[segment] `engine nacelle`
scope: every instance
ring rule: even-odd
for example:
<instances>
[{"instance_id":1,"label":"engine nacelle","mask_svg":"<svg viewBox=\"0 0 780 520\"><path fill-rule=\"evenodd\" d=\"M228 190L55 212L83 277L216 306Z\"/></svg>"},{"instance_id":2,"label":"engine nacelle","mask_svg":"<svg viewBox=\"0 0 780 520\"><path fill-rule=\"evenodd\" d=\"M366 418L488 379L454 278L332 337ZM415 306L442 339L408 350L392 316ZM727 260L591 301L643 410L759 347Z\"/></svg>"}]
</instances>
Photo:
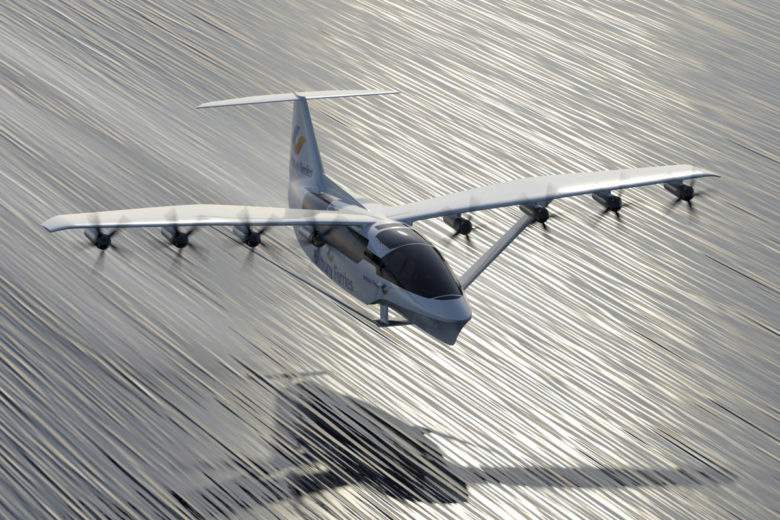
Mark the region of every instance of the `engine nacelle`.
<instances>
[{"instance_id":1,"label":"engine nacelle","mask_svg":"<svg viewBox=\"0 0 780 520\"><path fill-rule=\"evenodd\" d=\"M666 183L662 186L668 191L677 197L677 198L688 202L692 200L694 196L694 190L693 186L687 185L683 183L674 184Z\"/></svg>"},{"instance_id":2,"label":"engine nacelle","mask_svg":"<svg viewBox=\"0 0 780 520\"><path fill-rule=\"evenodd\" d=\"M622 207L622 198L609 192L598 192L592 194L592 198L604 207L608 211L618 212Z\"/></svg>"},{"instance_id":3,"label":"engine nacelle","mask_svg":"<svg viewBox=\"0 0 780 520\"><path fill-rule=\"evenodd\" d=\"M550 218L550 214L548 209L543 205L536 205L534 206L519 206L521 210L527 215L533 217L536 222L543 224Z\"/></svg>"},{"instance_id":4,"label":"engine nacelle","mask_svg":"<svg viewBox=\"0 0 780 520\"><path fill-rule=\"evenodd\" d=\"M443 222L454 230L456 234L464 235L469 235L473 229L473 225L470 220L467 219L458 214L456 215L451 215L443 217Z\"/></svg>"}]
</instances>

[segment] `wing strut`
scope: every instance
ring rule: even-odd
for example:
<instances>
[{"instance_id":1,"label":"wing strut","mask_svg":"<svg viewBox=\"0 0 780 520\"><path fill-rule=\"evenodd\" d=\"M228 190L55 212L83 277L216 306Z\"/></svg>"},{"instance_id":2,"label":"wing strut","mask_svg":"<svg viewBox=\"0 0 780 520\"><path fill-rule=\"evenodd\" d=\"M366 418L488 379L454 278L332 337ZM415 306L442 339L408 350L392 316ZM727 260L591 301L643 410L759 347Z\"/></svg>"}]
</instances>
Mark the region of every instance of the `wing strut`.
<instances>
[{"instance_id":1,"label":"wing strut","mask_svg":"<svg viewBox=\"0 0 780 520\"><path fill-rule=\"evenodd\" d=\"M515 224L484 253L460 278L460 284L464 290L484 271L525 228L536 221L536 217L532 215L525 215Z\"/></svg>"}]
</instances>

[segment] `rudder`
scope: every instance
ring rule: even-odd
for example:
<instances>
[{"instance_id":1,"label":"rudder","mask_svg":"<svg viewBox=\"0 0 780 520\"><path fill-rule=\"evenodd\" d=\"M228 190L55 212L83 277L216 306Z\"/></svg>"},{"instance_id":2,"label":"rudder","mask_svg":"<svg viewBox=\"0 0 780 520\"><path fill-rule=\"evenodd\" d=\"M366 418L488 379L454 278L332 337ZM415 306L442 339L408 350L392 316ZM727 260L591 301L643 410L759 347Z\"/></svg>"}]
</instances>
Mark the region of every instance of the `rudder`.
<instances>
[{"instance_id":1,"label":"rudder","mask_svg":"<svg viewBox=\"0 0 780 520\"><path fill-rule=\"evenodd\" d=\"M324 172L308 105L306 98L301 97L294 101L294 109L292 123L292 131L289 168L290 184L296 184L297 189L306 188L316 192L321 192Z\"/></svg>"}]
</instances>

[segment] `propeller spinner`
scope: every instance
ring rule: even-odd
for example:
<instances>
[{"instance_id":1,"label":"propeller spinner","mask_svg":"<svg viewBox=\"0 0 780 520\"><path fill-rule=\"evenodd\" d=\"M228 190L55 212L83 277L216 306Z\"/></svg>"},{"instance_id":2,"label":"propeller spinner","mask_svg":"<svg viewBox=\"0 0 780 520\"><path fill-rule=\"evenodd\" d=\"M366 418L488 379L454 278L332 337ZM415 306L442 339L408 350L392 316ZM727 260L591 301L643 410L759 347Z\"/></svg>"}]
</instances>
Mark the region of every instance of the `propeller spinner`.
<instances>
[{"instance_id":1,"label":"propeller spinner","mask_svg":"<svg viewBox=\"0 0 780 520\"><path fill-rule=\"evenodd\" d=\"M176 223L176 214L175 209L172 209L169 220L174 222L174 224L161 227L161 233L168 243L179 249L180 254L181 250L189 245L190 247L190 236L199 229L197 226L192 226L185 230Z\"/></svg>"},{"instance_id":2,"label":"propeller spinner","mask_svg":"<svg viewBox=\"0 0 780 520\"><path fill-rule=\"evenodd\" d=\"M241 242L253 249L262 244L262 234L266 231L267 227L262 227L258 229L253 229L250 223L249 213L247 208L244 208L244 211L242 212L244 223L240 225L234 226L233 231L234 233Z\"/></svg>"},{"instance_id":3,"label":"propeller spinner","mask_svg":"<svg viewBox=\"0 0 780 520\"><path fill-rule=\"evenodd\" d=\"M100 253L94 264L94 268L100 268L104 261L104 254L109 248L114 250L121 255L121 252L117 246L112 243L112 239L118 232L120 228L113 228L109 233L103 232L106 228L102 226L97 216L95 214L93 218L93 227L85 229L84 234L89 241L90 245L96 247Z\"/></svg>"},{"instance_id":4,"label":"propeller spinner","mask_svg":"<svg viewBox=\"0 0 780 520\"><path fill-rule=\"evenodd\" d=\"M103 233L103 228L97 226L95 227L84 230L84 234L93 246L102 251L104 251L110 248L117 248L111 243L112 237L118 232L118 228L108 233Z\"/></svg>"},{"instance_id":5,"label":"propeller spinner","mask_svg":"<svg viewBox=\"0 0 780 520\"><path fill-rule=\"evenodd\" d=\"M167 239L170 244L180 249L182 249L190 244L190 236L199 228L195 227L192 227L186 231L182 231L181 227L177 225L163 226L160 233Z\"/></svg>"}]
</instances>

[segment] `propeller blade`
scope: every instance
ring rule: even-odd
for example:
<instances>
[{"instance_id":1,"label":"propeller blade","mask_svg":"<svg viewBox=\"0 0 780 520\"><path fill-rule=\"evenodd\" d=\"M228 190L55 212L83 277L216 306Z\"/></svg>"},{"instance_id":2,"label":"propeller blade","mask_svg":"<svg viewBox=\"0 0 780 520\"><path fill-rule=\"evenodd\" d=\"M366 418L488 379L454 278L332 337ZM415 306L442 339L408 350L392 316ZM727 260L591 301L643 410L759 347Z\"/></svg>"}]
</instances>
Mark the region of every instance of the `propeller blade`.
<instances>
[{"instance_id":1,"label":"propeller blade","mask_svg":"<svg viewBox=\"0 0 780 520\"><path fill-rule=\"evenodd\" d=\"M189 243L188 246L191 250L198 258L202 260L205 258L202 246L193 244L194 243Z\"/></svg>"},{"instance_id":2,"label":"propeller blade","mask_svg":"<svg viewBox=\"0 0 780 520\"><path fill-rule=\"evenodd\" d=\"M171 264L171 268L176 268L180 267L181 264L184 259L181 249L177 249L177 250L173 257Z\"/></svg>"},{"instance_id":3,"label":"propeller blade","mask_svg":"<svg viewBox=\"0 0 780 520\"><path fill-rule=\"evenodd\" d=\"M244 271L250 270L253 265L255 255L253 248L248 250L248 253L242 263L241 269Z\"/></svg>"},{"instance_id":4,"label":"propeller blade","mask_svg":"<svg viewBox=\"0 0 780 520\"><path fill-rule=\"evenodd\" d=\"M103 268L105 261L105 250L100 250L100 252L98 256L93 264L93 270L97 271L101 271Z\"/></svg>"},{"instance_id":5,"label":"propeller blade","mask_svg":"<svg viewBox=\"0 0 780 520\"><path fill-rule=\"evenodd\" d=\"M109 248L117 253L121 258L125 258L124 248L120 248L120 247L115 245L112 243L109 247Z\"/></svg>"},{"instance_id":6,"label":"propeller blade","mask_svg":"<svg viewBox=\"0 0 780 520\"><path fill-rule=\"evenodd\" d=\"M668 204L666 211L667 213L671 212L682 200L682 199L683 198L679 197Z\"/></svg>"},{"instance_id":7,"label":"propeller blade","mask_svg":"<svg viewBox=\"0 0 780 520\"><path fill-rule=\"evenodd\" d=\"M235 227L236 231L240 231L240 242L248 246L253 249L262 243L262 236L269 227L266 226L255 229L254 230L251 224L248 208L245 206L241 211L240 216L244 223ZM327 231L321 235L321 237L327 234Z\"/></svg>"}]
</instances>

